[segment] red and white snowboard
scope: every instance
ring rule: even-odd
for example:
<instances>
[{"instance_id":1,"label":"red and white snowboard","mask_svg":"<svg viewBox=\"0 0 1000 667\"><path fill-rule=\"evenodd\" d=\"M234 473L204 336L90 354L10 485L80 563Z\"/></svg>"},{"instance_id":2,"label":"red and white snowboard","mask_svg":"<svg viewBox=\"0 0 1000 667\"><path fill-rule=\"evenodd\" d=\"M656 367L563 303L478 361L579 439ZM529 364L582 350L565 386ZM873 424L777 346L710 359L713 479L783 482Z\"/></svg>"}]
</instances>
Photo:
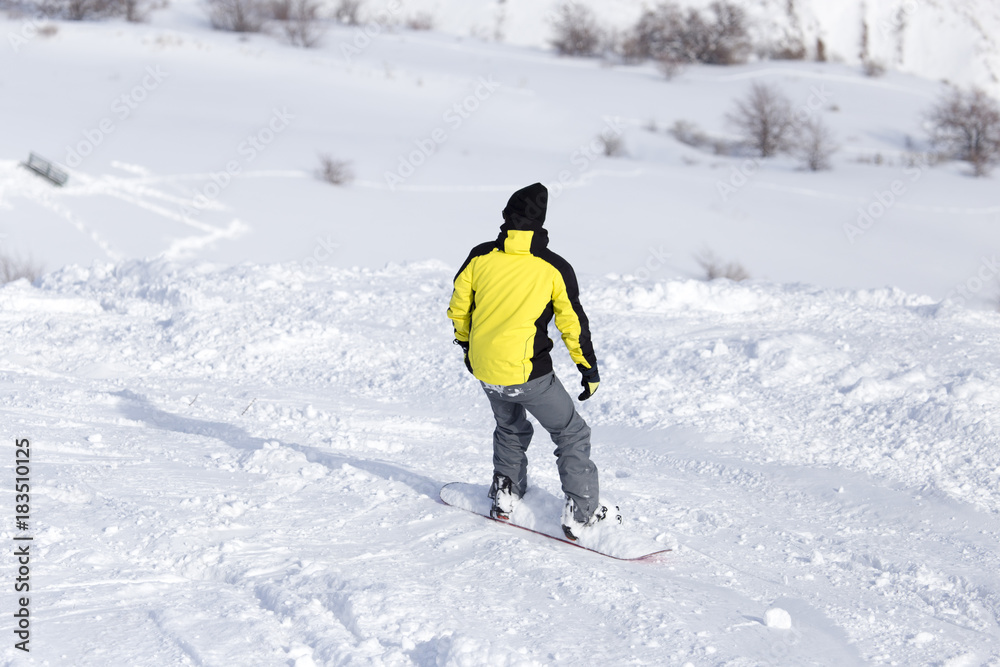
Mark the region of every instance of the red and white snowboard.
<instances>
[{"instance_id":1,"label":"red and white snowboard","mask_svg":"<svg viewBox=\"0 0 1000 667\"><path fill-rule=\"evenodd\" d=\"M671 551L676 546L671 540L660 542L632 533L617 523L600 524L588 529L574 542L565 538L561 525L561 518L564 501L539 487L531 487L515 507L508 522L489 517L492 502L487 496L488 486L456 482L447 484L439 492L441 501L448 505L469 511L499 523L506 524L574 546L620 560L646 560L656 555Z\"/></svg>"}]
</instances>

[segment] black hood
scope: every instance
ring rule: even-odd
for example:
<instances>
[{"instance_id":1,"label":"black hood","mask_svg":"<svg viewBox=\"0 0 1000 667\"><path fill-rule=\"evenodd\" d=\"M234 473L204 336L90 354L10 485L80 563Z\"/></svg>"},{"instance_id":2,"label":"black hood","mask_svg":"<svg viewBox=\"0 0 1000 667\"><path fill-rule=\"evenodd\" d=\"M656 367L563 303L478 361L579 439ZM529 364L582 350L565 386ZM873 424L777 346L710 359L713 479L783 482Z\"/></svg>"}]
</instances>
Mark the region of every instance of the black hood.
<instances>
[{"instance_id":1,"label":"black hood","mask_svg":"<svg viewBox=\"0 0 1000 667\"><path fill-rule=\"evenodd\" d=\"M536 230L541 228L545 220L547 207L548 191L546 187L540 183L536 183L517 191L511 196L503 212L505 223L502 228L515 229Z\"/></svg>"}]
</instances>

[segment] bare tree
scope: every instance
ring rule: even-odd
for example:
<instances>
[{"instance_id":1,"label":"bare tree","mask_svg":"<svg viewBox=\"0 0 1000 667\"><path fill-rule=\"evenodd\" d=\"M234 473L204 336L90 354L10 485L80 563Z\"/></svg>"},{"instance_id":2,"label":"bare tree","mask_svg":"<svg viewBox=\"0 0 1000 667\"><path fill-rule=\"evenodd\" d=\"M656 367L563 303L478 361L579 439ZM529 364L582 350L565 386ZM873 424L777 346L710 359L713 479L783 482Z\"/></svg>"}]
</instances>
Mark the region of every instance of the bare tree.
<instances>
[{"instance_id":1,"label":"bare tree","mask_svg":"<svg viewBox=\"0 0 1000 667\"><path fill-rule=\"evenodd\" d=\"M993 167L1000 159L1000 106L981 89L974 88L965 93L957 88L945 93L927 115L930 126L930 138L935 147L959 159L970 162L976 177L988 175Z\"/></svg>"},{"instance_id":2,"label":"bare tree","mask_svg":"<svg viewBox=\"0 0 1000 667\"><path fill-rule=\"evenodd\" d=\"M604 32L598 24L593 12L586 6L574 3L567 3L560 6L553 21L554 36L551 43L560 55L579 56L593 56L599 54L604 37Z\"/></svg>"},{"instance_id":3,"label":"bare tree","mask_svg":"<svg viewBox=\"0 0 1000 667\"><path fill-rule=\"evenodd\" d=\"M623 55L626 61L659 60L667 56L678 62L689 62L689 55L685 51L683 36L685 29L685 19L677 5L671 2L662 2L654 9L647 9L626 36L623 43Z\"/></svg>"},{"instance_id":4,"label":"bare tree","mask_svg":"<svg viewBox=\"0 0 1000 667\"><path fill-rule=\"evenodd\" d=\"M655 8L644 11L635 25L627 34L622 45L622 56L627 61L655 60L659 63L667 63L664 73L671 77L681 63L731 64L745 62L751 50L748 21L744 9L724 0L717 0L709 5L707 14L694 8L689 9L685 15L675 2L661 2Z\"/></svg>"},{"instance_id":5,"label":"bare tree","mask_svg":"<svg viewBox=\"0 0 1000 667\"><path fill-rule=\"evenodd\" d=\"M325 27L319 18L320 4L315 0L285 0L288 4L288 17L284 26L286 36L291 44L307 48L312 48L318 45L322 38L325 31Z\"/></svg>"},{"instance_id":6,"label":"bare tree","mask_svg":"<svg viewBox=\"0 0 1000 667\"><path fill-rule=\"evenodd\" d=\"M207 0L211 24L215 29L241 33L247 33L260 32L265 24L266 16L266 8L261 0Z\"/></svg>"},{"instance_id":7,"label":"bare tree","mask_svg":"<svg viewBox=\"0 0 1000 667\"><path fill-rule=\"evenodd\" d=\"M808 169L812 171L828 170L832 167L831 157L839 148L829 127L819 117L813 117L806 120L799 125L794 151Z\"/></svg>"},{"instance_id":8,"label":"bare tree","mask_svg":"<svg viewBox=\"0 0 1000 667\"><path fill-rule=\"evenodd\" d=\"M717 0L708 5L714 20L708 26L709 36L707 47L699 55L698 60L703 63L728 65L745 62L751 50L752 46L749 36L747 16L743 8L725 0Z\"/></svg>"},{"instance_id":9,"label":"bare tree","mask_svg":"<svg viewBox=\"0 0 1000 667\"><path fill-rule=\"evenodd\" d=\"M777 87L761 83L754 83L746 97L737 101L734 111L726 116L727 122L739 131L744 141L759 153L760 157L766 158L788 150L792 147L796 128L796 123L790 101Z\"/></svg>"},{"instance_id":10,"label":"bare tree","mask_svg":"<svg viewBox=\"0 0 1000 667\"><path fill-rule=\"evenodd\" d=\"M360 25L360 13L363 4L362 0L341 0L334 11L333 16L337 21L350 25Z\"/></svg>"}]
</instances>

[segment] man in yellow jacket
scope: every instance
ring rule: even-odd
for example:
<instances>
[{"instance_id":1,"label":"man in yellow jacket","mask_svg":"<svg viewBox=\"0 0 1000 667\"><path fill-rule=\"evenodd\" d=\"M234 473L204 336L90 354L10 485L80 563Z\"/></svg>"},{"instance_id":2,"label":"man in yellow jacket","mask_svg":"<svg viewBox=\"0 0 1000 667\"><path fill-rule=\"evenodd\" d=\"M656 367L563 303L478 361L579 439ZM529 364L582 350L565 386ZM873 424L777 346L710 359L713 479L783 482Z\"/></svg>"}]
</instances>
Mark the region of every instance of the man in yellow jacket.
<instances>
[{"instance_id":1,"label":"man in yellow jacket","mask_svg":"<svg viewBox=\"0 0 1000 667\"><path fill-rule=\"evenodd\" d=\"M577 279L570 264L547 248L548 236L544 226L549 191L538 182L512 194L503 213L504 220L498 239L475 246L457 274L447 316L454 322L455 342L464 349L466 366L483 386L495 416L494 447L494 478L489 492L494 504L490 516L506 521L527 488L527 450L534 430L525 413L531 413L553 438L562 488L568 499L561 523L568 538L577 540L580 530L606 518L608 509L599 503L598 469L590 459L590 428L577 412L568 393L553 372L550 354L553 344L546 331L553 317L570 355L582 375L581 402L597 391L600 380L586 315L580 303Z\"/></svg>"}]
</instances>

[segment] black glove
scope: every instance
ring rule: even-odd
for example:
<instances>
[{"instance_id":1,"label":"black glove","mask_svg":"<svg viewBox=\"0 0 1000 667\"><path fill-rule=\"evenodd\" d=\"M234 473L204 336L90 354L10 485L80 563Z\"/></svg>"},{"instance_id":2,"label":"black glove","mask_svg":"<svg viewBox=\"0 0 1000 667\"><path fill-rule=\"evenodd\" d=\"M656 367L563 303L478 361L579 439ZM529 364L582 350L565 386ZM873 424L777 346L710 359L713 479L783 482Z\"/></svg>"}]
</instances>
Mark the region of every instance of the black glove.
<instances>
[{"instance_id":1,"label":"black glove","mask_svg":"<svg viewBox=\"0 0 1000 667\"><path fill-rule=\"evenodd\" d=\"M468 341L461 341L456 339L452 342L462 348L464 354L464 358L465 364L470 373L472 372L472 368L469 359L469 349L470 345Z\"/></svg>"},{"instance_id":2,"label":"black glove","mask_svg":"<svg viewBox=\"0 0 1000 667\"><path fill-rule=\"evenodd\" d=\"M581 384L584 391L578 396L578 400L583 401L589 399L597 390L599 386L600 380L598 369L596 365L589 368L584 367L581 363L576 365L582 376Z\"/></svg>"}]
</instances>

